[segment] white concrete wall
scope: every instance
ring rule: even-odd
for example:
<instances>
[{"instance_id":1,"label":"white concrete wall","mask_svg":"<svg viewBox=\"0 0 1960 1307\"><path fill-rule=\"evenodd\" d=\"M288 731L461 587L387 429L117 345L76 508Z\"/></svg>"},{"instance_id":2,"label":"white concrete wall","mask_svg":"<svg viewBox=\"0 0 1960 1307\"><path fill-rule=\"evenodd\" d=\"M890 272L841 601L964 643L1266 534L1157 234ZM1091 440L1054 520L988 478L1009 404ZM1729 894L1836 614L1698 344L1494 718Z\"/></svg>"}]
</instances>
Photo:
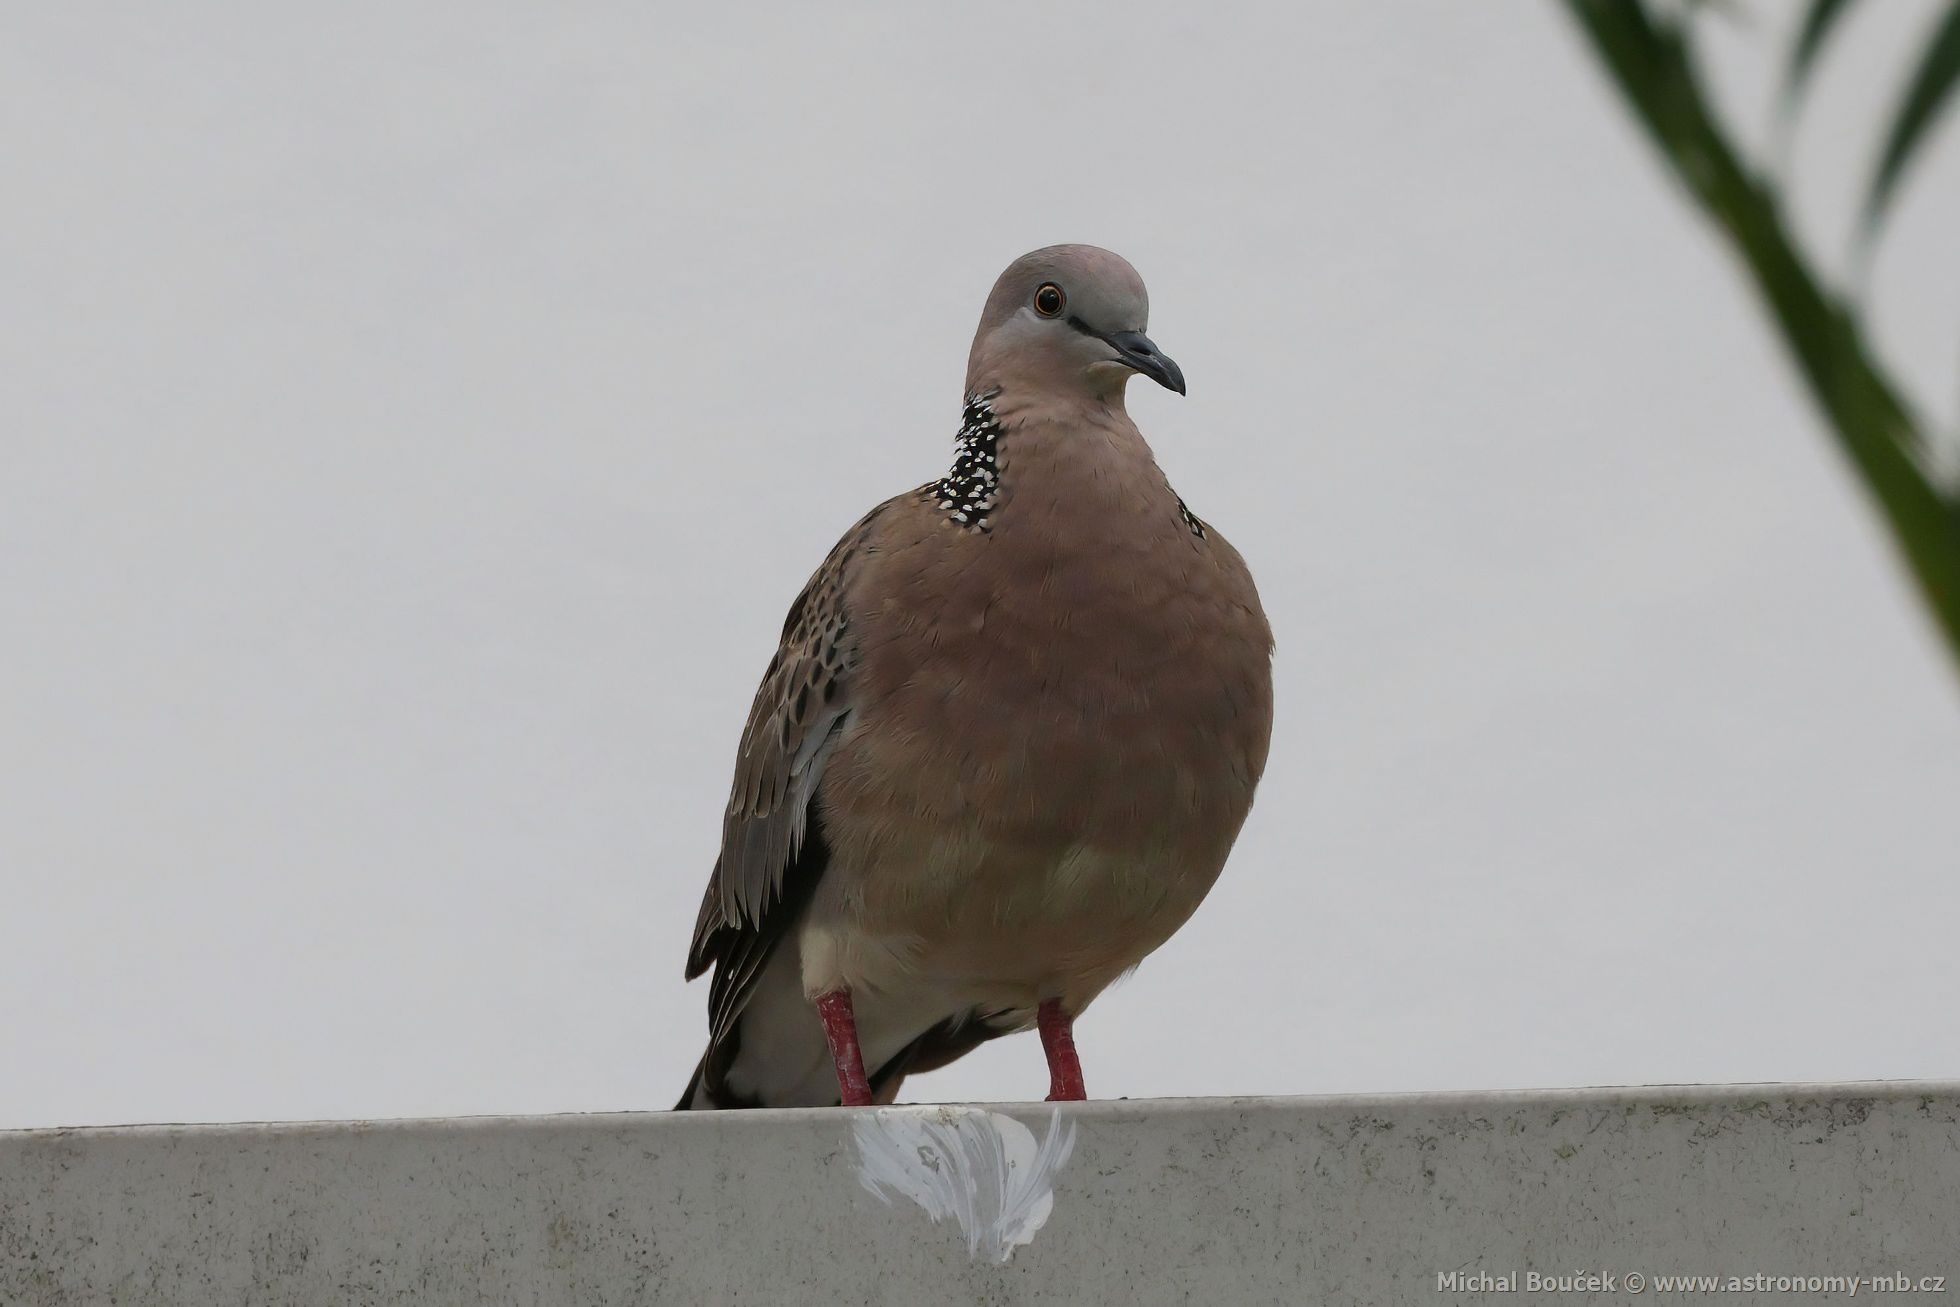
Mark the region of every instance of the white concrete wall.
<instances>
[{"instance_id":1,"label":"white concrete wall","mask_svg":"<svg viewBox=\"0 0 1960 1307\"><path fill-rule=\"evenodd\" d=\"M1911 1301L1960 1301L1960 1084L1890 1083L1286 1099L1232 1099L950 1108L81 1129L0 1134L0 1301L6 1304L517 1303L1368 1303L1504 1301L1511 1295L1437 1288L1439 1272L1518 1274L1529 1272L1615 1276L1613 1291L1538 1294L1538 1301L1631 1302L1626 1275L1955 1276L1954 1299L1921 1292ZM1683 1296L1649 1283L1642 1301L1798 1301L1770 1290ZM971 1240L955 1216L935 1225L905 1186L933 1203L972 1206ZM1002 1262L989 1243L1003 1233L1028 1239ZM889 1204L866 1188L866 1171L885 1177Z\"/></svg>"}]
</instances>

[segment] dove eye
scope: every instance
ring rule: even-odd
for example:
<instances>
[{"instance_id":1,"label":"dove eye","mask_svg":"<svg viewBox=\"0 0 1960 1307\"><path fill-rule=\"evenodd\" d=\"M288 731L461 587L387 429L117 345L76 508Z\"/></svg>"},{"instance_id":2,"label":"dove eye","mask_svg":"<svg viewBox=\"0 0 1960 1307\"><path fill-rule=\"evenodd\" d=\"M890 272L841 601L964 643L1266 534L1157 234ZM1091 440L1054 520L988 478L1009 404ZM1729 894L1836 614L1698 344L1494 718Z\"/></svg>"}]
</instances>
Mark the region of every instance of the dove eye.
<instances>
[{"instance_id":1,"label":"dove eye","mask_svg":"<svg viewBox=\"0 0 1960 1307\"><path fill-rule=\"evenodd\" d=\"M1052 283L1043 284L1036 292L1033 303L1038 313L1045 317L1053 318L1059 316L1065 307L1066 297L1060 287Z\"/></svg>"}]
</instances>

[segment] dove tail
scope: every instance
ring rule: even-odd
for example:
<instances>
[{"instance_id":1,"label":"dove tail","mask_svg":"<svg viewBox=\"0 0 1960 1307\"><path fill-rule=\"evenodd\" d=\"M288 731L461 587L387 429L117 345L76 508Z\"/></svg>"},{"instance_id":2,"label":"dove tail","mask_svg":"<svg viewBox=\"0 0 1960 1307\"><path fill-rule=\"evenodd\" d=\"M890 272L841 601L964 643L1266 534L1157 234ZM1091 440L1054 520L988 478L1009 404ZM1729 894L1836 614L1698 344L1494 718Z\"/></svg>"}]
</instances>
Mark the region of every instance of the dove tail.
<instances>
[{"instance_id":1,"label":"dove tail","mask_svg":"<svg viewBox=\"0 0 1960 1307\"><path fill-rule=\"evenodd\" d=\"M675 1106L675 1111L742 1109L762 1106L760 1102L729 1092L726 1087L725 1073L709 1076L709 1060L717 1054L712 1046L700 1059L680 1099Z\"/></svg>"},{"instance_id":2,"label":"dove tail","mask_svg":"<svg viewBox=\"0 0 1960 1307\"><path fill-rule=\"evenodd\" d=\"M704 1101L704 1075L706 1060L705 1053L703 1058L698 1062L685 1089L673 1110L679 1111L709 1109L714 1104Z\"/></svg>"}]
</instances>

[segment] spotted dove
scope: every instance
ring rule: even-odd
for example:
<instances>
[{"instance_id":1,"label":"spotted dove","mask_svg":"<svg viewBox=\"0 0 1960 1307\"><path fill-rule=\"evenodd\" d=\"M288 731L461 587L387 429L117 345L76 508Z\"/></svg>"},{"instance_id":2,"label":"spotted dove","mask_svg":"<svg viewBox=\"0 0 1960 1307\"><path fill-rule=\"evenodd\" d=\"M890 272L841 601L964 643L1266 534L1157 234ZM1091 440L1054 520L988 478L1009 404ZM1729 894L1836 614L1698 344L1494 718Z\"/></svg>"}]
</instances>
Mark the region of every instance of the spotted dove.
<instances>
[{"instance_id":1,"label":"spotted dove","mask_svg":"<svg viewBox=\"0 0 1960 1307\"><path fill-rule=\"evenodd\" d=\"M1137 373L1184 394L1182 371L1147 338L1147 292L1127 261L1098 247L1064 244L1018 258L992 288L971 351L955 459L946 476L880 504L846 533L793 602L741 738L718 859L701 907L686 969L689 980L712 968L709 1040L680 1108L890 1103L905 1076L946 1065L989 1038L1039 1028L1056 1100L1086 1096L1071 1024L1090 1002L1182 926L1214 883L1248 811L1267 755L1271 723L1271 631L1241 555L1175 494L1125 408L1125 385Z\"/></svg>"}]
</instances>

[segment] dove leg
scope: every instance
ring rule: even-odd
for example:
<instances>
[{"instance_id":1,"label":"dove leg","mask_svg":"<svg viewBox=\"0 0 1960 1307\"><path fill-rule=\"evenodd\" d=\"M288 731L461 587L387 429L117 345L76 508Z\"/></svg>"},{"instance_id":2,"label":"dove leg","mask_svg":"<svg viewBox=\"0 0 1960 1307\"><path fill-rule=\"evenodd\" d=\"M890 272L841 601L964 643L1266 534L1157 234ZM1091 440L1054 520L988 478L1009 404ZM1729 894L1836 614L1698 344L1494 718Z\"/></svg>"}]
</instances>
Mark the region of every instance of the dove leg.
<instances>
[{"instance_id":1,"label":"dove leg","mask_svg":"<svg viewBox=\"0 0 1960 1307\"><path fill-rule=\"evenodd\" d=\"M1037 1019L1038 1029L1051 1074L1051 1090L1047 1101L1082 1101L1086 1099L1084 1080L1072 1033L1072 1017L1064 1011L1058 999L1048 999L1039 1004Z\"/></svg>"},{"instance_id":2,"label":"dove leg","mask_svg":"<svg viewBox=\"0 0 1960 1307\"><path fill-rule=\"evenodd\" d=\"M851 998L848 990L838 989L819 995L814 1003L822 1023L837 1076L842 1104L847 1107L871 1105L872 1100L861 1052Z\"/></svg>"}]
</instances>

